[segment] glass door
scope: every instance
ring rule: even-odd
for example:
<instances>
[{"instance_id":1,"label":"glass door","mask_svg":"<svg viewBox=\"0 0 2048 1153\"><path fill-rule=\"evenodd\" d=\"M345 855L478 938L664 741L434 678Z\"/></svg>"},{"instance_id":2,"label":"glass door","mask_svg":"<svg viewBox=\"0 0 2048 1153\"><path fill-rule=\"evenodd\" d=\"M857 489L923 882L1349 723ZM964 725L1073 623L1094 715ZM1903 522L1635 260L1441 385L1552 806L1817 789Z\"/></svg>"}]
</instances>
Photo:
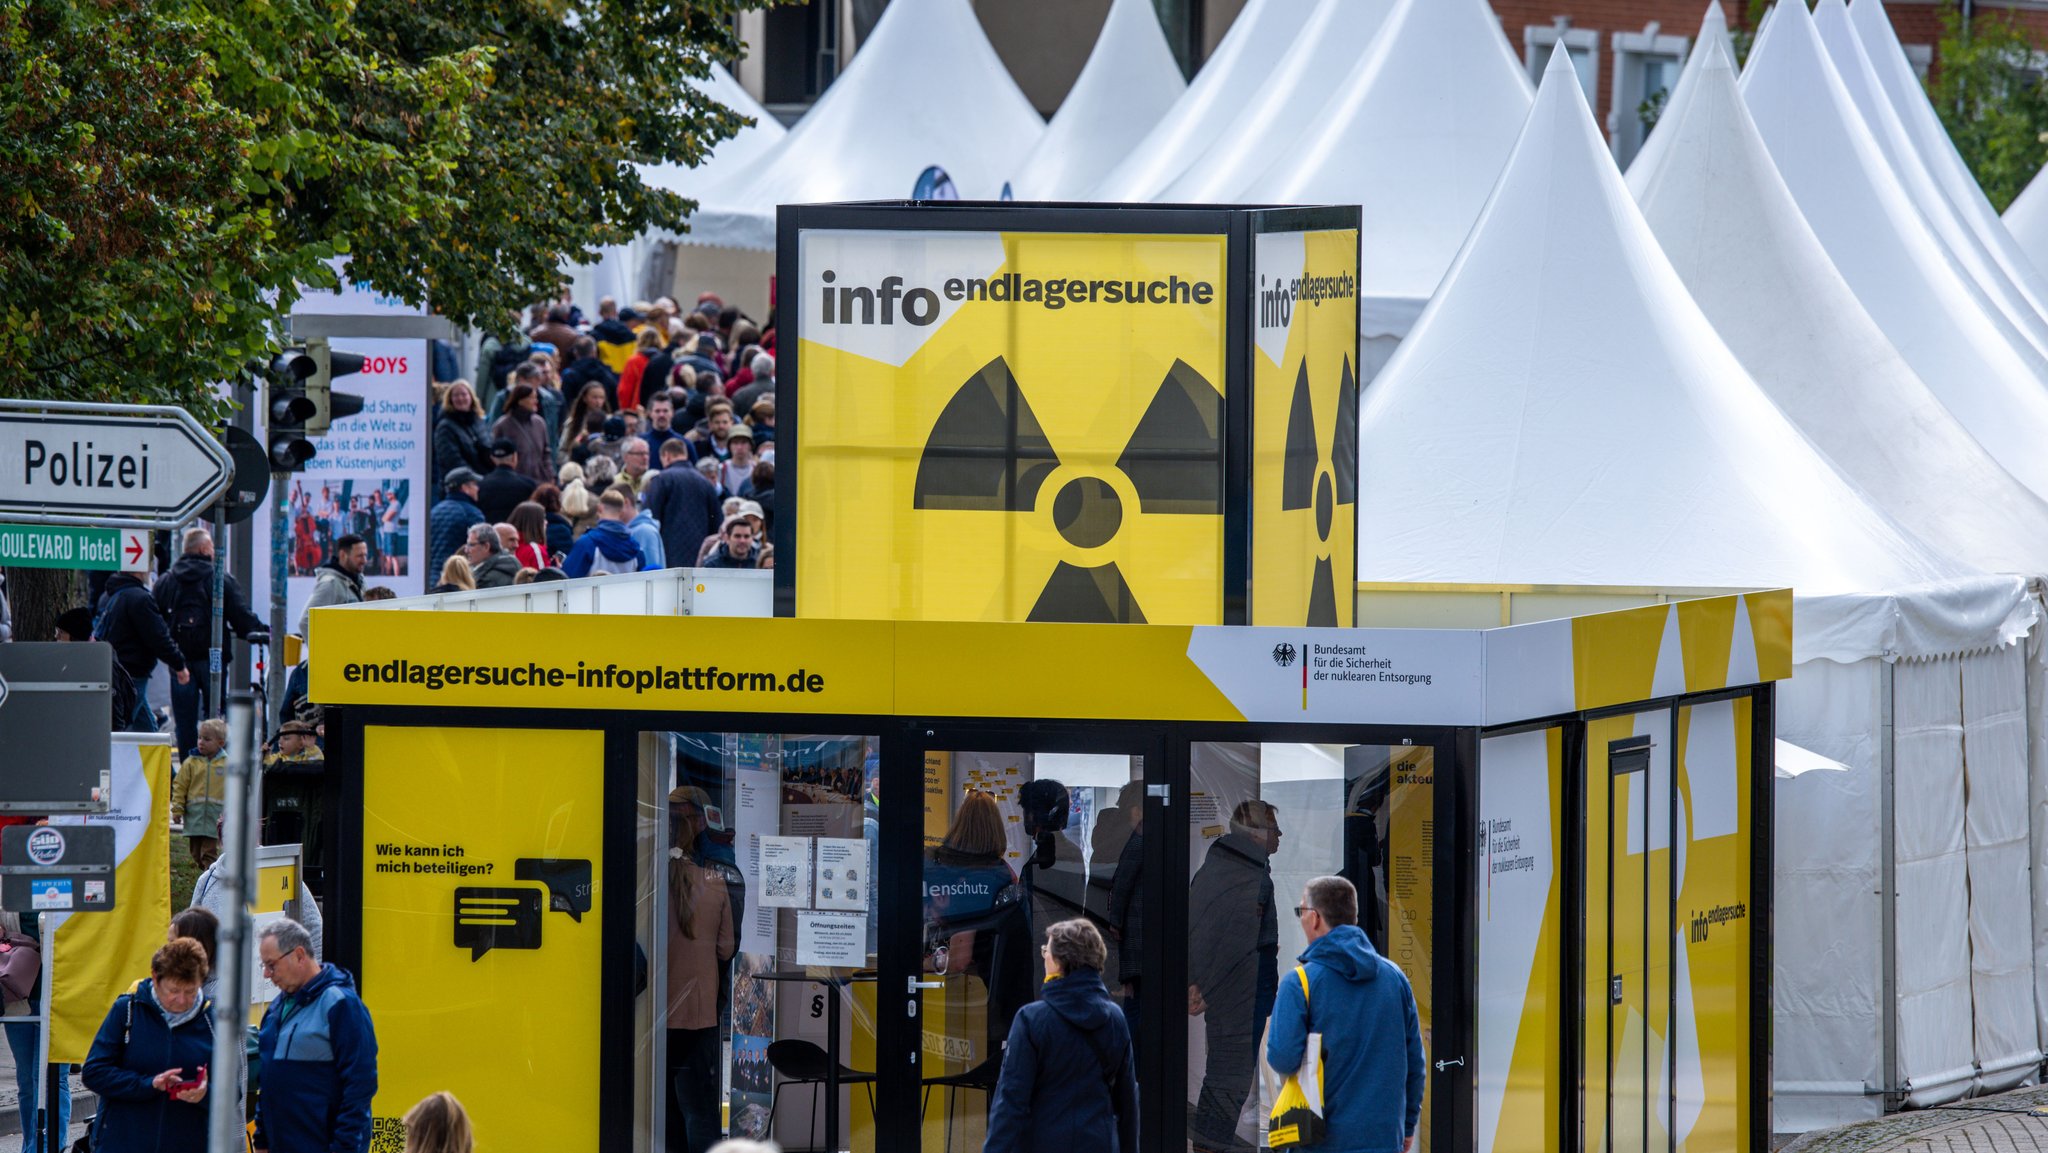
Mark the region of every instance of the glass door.
<instances>
[{"instance_id":1,"label":"glass door","mask_svg":"<svg viewBox=\"0 0 2048 1153\"><path fill-rule=\"evenodd\" d=\"M1143 963L1139 953L1146 901L1143 880L1147 768L1157 773L1163 741L1135 729L1014 730L974 727L920 730L924 805L919 883L921 924L911 1013L919 1020L917 1121L922 1149L979 1151L987 1135L990 1109L1016 1015L1047 991L1047 932L1054 925L1080 921L1069 933L1096 967L1110 1000L1124 1006L1134 1038L1142 1033L1136 997Z\"/></svg>"}]
</instances>

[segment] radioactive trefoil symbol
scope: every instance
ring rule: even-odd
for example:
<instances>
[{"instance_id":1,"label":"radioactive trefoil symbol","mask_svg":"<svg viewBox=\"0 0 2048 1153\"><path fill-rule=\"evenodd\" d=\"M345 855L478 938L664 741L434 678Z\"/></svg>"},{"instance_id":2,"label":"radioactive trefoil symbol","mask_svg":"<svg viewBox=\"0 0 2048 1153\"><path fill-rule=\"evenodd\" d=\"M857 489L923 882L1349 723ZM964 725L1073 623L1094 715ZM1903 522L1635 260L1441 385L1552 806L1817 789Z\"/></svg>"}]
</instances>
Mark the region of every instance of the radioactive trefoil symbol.
<instances>
[{"instance_id":1,"label":"radioactive trefoil symbol","mask_svg":"<svg viewBox=\"0 0 2048 1153\"><path fill-rule=\"evenodd\" d=\"M1029 512L1038 508L1046 478L1062 463L1004 357L996 358L961 385L935 422L919 462L913 501L917 509ZM1222 397L1210 382L1183 361L1176 361L1166 374L1116 462L1139 497L1138 516L1222 516L1223 509ZM1061 559L1026 619L1045 622L1144 623L1146 616L1116 562L1087 567ZM1053 522L1065 541L1077 549L1095 549L1112 542L1127 520L1118 490L1098 477L1082 476L1069 481L1051 496Z\"/></svg>"},{"instance_id":2,"label":"radioactive trefoil symbol","mask_svg":"<svg viewBox=\"0 0 2048 1153\"><path fill-rule=\"evenodd\" d=\"M1297 377L1287 425L1281 488L1281 509L1304 512L1313 508L1319 552L1309 592L1306 626L1335 627L1339 625L1333 562L1329 552L1337 507L1355 504L1357 497L1357 381L1349 356L1343 359L1334 432L1327 440L1319 436L1315 426L1308 368L1305 358ZM1324 442L1330 445L1327 462L1320 452Z\"/></svg>"}]
</instances>

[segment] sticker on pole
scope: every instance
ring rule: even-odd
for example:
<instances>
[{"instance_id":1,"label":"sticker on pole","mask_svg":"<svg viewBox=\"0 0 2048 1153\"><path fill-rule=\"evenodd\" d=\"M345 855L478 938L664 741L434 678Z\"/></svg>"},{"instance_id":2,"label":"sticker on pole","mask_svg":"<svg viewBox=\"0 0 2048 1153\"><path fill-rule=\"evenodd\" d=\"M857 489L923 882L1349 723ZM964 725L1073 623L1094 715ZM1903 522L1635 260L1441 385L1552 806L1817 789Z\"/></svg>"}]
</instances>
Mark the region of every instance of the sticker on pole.
<instances>
[{"instance_id":1,"label":"sticker on pole","mask_svg":"<svg viewBox=\"0 0 2048 1153\"><path fill-rule=\"evenodd\" d=\"M32 882L32 908L39 911L48 910L69 910L73 908L72 883L70 879L49 879Z\"/></svg>"},{"instance_id":2,"label":"sticker on pole","mask_svg":"<svg viewBox=\"0 0 2048 1153\"><path fill-rule=\"evenodd\" d=\"M43 827L30 832L26 842L25 851L32 865L50 866L60 863L64 856L66 845L63 835L53 828Z\"/></svg>"}]
</instances>

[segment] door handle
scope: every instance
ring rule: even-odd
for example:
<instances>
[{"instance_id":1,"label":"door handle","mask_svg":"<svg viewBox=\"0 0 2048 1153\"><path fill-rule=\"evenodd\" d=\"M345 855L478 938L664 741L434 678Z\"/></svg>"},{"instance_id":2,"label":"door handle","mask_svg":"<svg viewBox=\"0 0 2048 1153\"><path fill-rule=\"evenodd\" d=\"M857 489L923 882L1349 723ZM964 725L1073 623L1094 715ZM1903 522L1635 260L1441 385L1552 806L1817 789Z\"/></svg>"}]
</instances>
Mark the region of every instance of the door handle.
<instances>
[{"instance_id":1,"label":"door handle","mask_svg":"<svg viewBox=\"0 0 2048 1153\"><path fill-rule=\"evenodd\" d=\"M1624 978L1620 976L1611 977L1610 1003L1616 1005L1622 1004L1625 998L1624 987Z\"/></svg>"},{"instance_id":2,"label":"door handle","mask_svg":"<svg viewBox=\"0 0 2048 1153\"><path fill-rule=\"evenodd\" d=\"M1465 1063L1464 1058L1460 1057L1459 1058L1447 1060L1439 1060L1435 1062L1435 1068L1440 1074L1450 1067L1463 1067Z\"/></svg>"},{"instance_id":3,"label":"door handle","mask_svg":"<svg viewBox=\"0 0 2048 1153\"><path fill-rule=\"evenodd\" d=\"M944 983L940 981L919 981L915 975L907 977L907 994L914 995L920 989L939 989L944 987Z\"/></svg>"}]
</instances>

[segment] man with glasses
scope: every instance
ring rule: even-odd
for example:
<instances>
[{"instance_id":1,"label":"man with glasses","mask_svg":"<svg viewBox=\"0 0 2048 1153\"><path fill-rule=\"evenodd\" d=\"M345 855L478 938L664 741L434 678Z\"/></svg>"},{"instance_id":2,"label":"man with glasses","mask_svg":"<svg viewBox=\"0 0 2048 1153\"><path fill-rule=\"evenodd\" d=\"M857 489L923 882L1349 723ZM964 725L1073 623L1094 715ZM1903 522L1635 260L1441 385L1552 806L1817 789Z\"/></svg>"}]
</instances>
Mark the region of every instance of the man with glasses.
<instances>
[{"instance_id":1,"label":"man with glasses","mask_svg":"<svg viewBox=\"0 0 2048 1153\"><path fill-rule=\"evenodd\" d=\"M377 1047L371 1018L346 971L315 959L311 934L295 920L283 919L264 927L259 938L260 967L280 991L264 1016L259 1035L261 1082L253 1144L257 1153L367 1153L372 1133L370 1106L377 1090Z\"/></svg>"},{"instance_id":2,"label":"man with glasses","mask_svg":"<svg viewBox=\"0 0 2048 1153\"><path fill-rule=\"evenodd\" d=\"M1322 876L1308 882L1294 911L1309 945L1298 958L1302 965L1281 980L1268 1034L1267 1060L1276 1073L1291 1074L1303 1067L1308 1033L1321 1033L1326 1134L1315 1148L1350 1153L1412 1153L1423 1100L1425 1060L1416 1002L1407 977L1398 966L1378 954L1357 924L1358 896L1353 884L1339 876Z\"/></svg>"}]
</instances>

